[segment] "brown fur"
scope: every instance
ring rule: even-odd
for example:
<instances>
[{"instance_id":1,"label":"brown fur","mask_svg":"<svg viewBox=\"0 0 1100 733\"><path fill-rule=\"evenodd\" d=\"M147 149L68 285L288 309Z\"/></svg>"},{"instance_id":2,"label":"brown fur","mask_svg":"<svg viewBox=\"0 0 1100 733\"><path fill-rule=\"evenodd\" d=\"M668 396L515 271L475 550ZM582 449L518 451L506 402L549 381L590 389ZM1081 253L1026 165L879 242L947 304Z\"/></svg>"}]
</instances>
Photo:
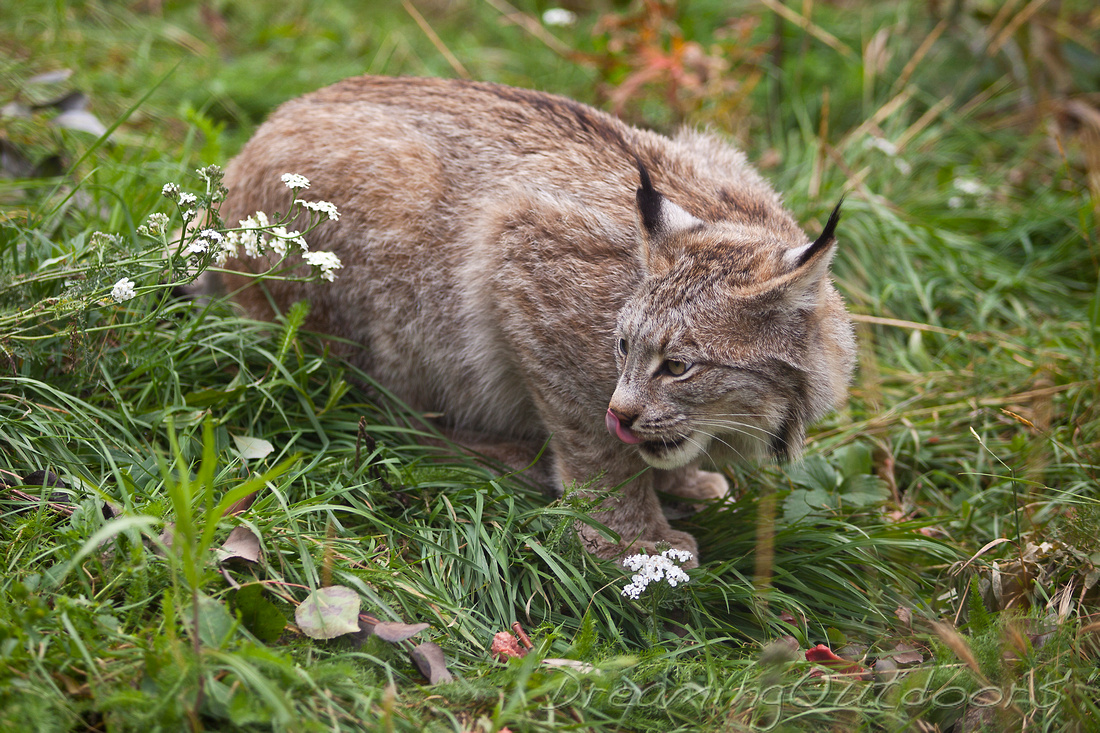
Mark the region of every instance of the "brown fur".
<instances>
[{"instance_id":1,"label":"brown fur","mask_svg":"<svg viewBox=\"0 0 1100 733\"><path fill-rule=\"evenodd\" d=\"M850 322L827 273L835 244L831 231L812 244L741 153L712 134L684 130L673 139L633 128L578 102L537 92L465 81L362 77L349 79L280 106L228 167L223 215L231 224L257 211L285 209L287 195L279 174L300 172L313 182L305 198L330 200L340 208L340 222L324 224L310 236L311 248L333 250L345 263L335 282L265 284L280 309L301 298L312 301L309 327L364 345L348 356L415 409L444 413L451 428L478 437L479 446L523 464L506 446L550 442L552 486L583 484L622 488L605 498L597 517L622 537L617 544L583 528L590 549L607 558L662 542L697 553L695 539L668 526L654 492L665 491L696 500L723 496L728 489L724 476L699 469L698 463L797 455L808 424L844 399L854 354ZM236 298L251 314L270 318L267 295L250 287ZM645 442L628 445L605 428L609 405L624 434ZM682 376L669 373L677 361L692 365ZM255 270L258 264L238 259L232 266ZM243 284L241 276L228 276L230 288Z\"/></svg>"}]
</instances>

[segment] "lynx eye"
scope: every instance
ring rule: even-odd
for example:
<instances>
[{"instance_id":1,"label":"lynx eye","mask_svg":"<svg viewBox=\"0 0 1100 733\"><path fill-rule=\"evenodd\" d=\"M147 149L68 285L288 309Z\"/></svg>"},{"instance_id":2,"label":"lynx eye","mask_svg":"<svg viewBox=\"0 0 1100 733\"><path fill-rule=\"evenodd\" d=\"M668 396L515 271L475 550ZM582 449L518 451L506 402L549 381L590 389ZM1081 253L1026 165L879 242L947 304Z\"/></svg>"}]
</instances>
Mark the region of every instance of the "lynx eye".
<instances>
[{"instance_id":1,"label":"lynx eye","mask_svg":"<svg viewBox=\"0 0 1100 733\"><path fill-rule=\"evenodd\" d=\"M664 370L669 374L673 376L681 376L686 373L691 366L690 364L676 360L666 360L664 363Z\"/></svg>"},{"instance_id":2,"label":"lynx eye","mask_svg":"<svg viewBox=\"0 0 1100 733\"><path fill-rule=\"evenodd\" d=\"M625 338L620 338L618 341L618 350L621 355L626 356L628 352L628 347L627 342Z\"/></svg>"}]
</instances>

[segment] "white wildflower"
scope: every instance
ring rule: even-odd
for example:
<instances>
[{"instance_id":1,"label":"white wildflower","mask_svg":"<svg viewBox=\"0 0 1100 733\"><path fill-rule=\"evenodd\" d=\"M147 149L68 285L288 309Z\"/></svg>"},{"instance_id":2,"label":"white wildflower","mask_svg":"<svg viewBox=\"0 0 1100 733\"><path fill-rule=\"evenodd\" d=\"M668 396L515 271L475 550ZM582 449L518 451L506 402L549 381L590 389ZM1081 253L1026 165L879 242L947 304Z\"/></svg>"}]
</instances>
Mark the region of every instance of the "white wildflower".
<instances>
[{"instance_id":1,"label":"white wildflower","mask_svg":"<svg viewBox=\"0 0 1100 733\"><path fill-rule=\"evenodd\" d=\"M555 7L547 10L543 13L542 18L543 23L548 26L572 26L577 20L577 15L573 12L563 8Z\"/></svg>"},{"instance_id":2,"label":"white wildflower","mask_svg":"<svg viewBox=\"0 0 1100 733\"><path fill-rule=\"evenodd\" d=\"M335 205L326 201L318 201L314 202L308 201L301 201L302 205L311 210L326 214L331 221L339 221L339 214Z\"/></svg>"},{"instance_id":3,"label":"white wildflower","mask_svg":"<svg viewBox=\"0 0 1100 733\"><path fill-rule=\"evenodd\" d=\"M217 164L212 164L208 166L196 169L196 173L208 182L221 177L222 170Z\"/></svg>"},{"instance_id":4,"label":"white wildflower","mask_svg":"<svg viewBox=\"0 0 1100 733\"><path fill-rule=\"evenodd\" d=\"M198 237L207 240L213 244L220 244L224 237L219 231L211 229L206 229L199 232Z\"/></svg>"},{"instance_id":5,"label":"white wildflower","mask_svg":"<svg viewBox=\"0 0 1100 733\"><path fill-rule=\"evenodd\" d=\"M188 206L196 202L197 198L195 194L191 193L181 193L178 198L178 202L180 206Z\"/></svg>"},{"instance_id":6,"label":"white wildflower","mask_svg":"<svg viewBox=\"0 0 1100 733\"><path fill-rule=\"evenodd\" d=\"M875 137L869 137L864 144L865 147L877 149L892 157L897 155L898 151L897 145L883 138Z\"/></svg>"},{"instance_id":7,"label":"white wildflower","mask_svg":"<svg viewBox=\"0 0 1100 733\"><path fill-rule=\"evenodd\" d=\"M989 188L979 181L967 178L955 178L952 185L958 190L965 194L974 195L981 195L989 192Z\"/></svg>"},{"instance_id":8,"label":"white wildflower","mask_svg":"<svg viewBox=\"0 0 1100 733\"><path fill-rule=\"evenodd\" d=\"M129 300L135 296L134 283L128 277L123 277L114 284L111 292L111 296L114 301L120 303Z\"/></svg>"},{"instance_id":9,"label":"white wildflower","mask_svg":"<svg viewBox=\"0 0 1100 733\"><path fill-rule=\"evenodd\" d=\"M271 237L268 243L273 251L281 257L285 256L287 251L287 233L285 227L279 226L271 230Z\"/></svg>"},{"instance_id":10,"label":"white wildflower","mask_svg":"<svg viewBox=\"0 0 1100 733\"><path fill-rule=\"evenodd\" d=\"M690 576L674 562L685 563L693 557L692 553L682 550L670 549L664 551L659 555L640 554L631 556L623 560L624 567L636 573L632 576L632 582L623 588L622 595L636 600L650 583L664 580L671 587L675 587L680 583L688 582Z\"/></svg>"},{"instance_id":11,"label":"white wildflower","mask_svg":"<svg viewBox=\"0 0 1100 733\"><path fill-rule=\"evenodd\" d=\"M343 266L337 255L330 252L322 251L304 252L303 259L309 264L320 269L322 279L332 282L335 278L334 270L342 268Z\"/></svg>"},{"instance_id":12,"label":"white wildflower","mask_svg":"<svg viewBox=\"0 0 1100 733\"><path fill-rule=\"evenodd\" d=\"M270 223L265 213L257 210L254 215L240 221L239 224L241 231L236 233L235 242L243 246L245 254L250 257L260 257L264 252L264 248L267 241L263 231L270 228Z\"/></svg>"},{"instance_id":13,"label":"white wildflower","mask_svg":"<svg viewBox=\"0 0 1100 733\"><path fill-rule=\"evenodd\" d=\"M948 199L947 204L950 209L957 209L961 208L965 204L964 199L960 196L953 196Z\"/></svg>"},{"instance_id":14,"label":"white wildflower","mask_svg":"<svg viewBox=\"0 0 1100 733\"><path fill-rule=\"evenodd\" d=\"M212 229L201 230L188 245L186 250L187 254L202 254L220 246L224 238L220 232Z\"/></svg>"},{"instance_id":15,"label":"white wildflower","mask_svg":"<svg viewBox=\"0 0 1100 733\"><path fill-rule=\"evenodd\" d=\"M272 228L271 233L272 236L269 243L273 250L281 256L286 254L288 243L297 244L303 252L308 252L308 247L305 241L301 236L300 232L294 231L288 231L282 226Z\"/></svg>"},{"instance_id":16,"label":"white wildflower","mask_svg":"<svg viewBox=\"0 0 1100 733\"><path fill-rule=\"evenodd\" d=\"M138 227L138 233L149 236L158 236L162 234L166 231L169 220L168 216L162 213L153 213L147 218L146 223Z\"/></svg>"},{"instance_id":17,"label":"white wildflower","mask_svg":"<svg viewBox=\"0 0 1100 733\"><path fill-rule=\"evenodd\" d=\"M310 184L309 180L305 177L301 175L292 173L284 173L281 177L282 182L289 188L293 190L300 189L305 189L309 188Z\"/></svg>"},{"instance_id":18,"label":"white wildflower","mask_svg":"<svg viewBox=\"0 0 1100 733\"><path fill-rule=\"evenodd\" d=\"M175 201L179 195L180 191L178 184L174 183L166 183L162 188L162 195Z\"/></svg>"},{"instance_id":19,"label":"white wildflower","mask_svg":"<svg viewBox=\"0 0 1100 733\"><path fill-rule=\"evenodd\" d=\"M222 241L213 261L216 266L224 266L230 257L236 258L238 255L238 246L240 239L236 232L230 232Z\"/></svg>"}]
</instances>

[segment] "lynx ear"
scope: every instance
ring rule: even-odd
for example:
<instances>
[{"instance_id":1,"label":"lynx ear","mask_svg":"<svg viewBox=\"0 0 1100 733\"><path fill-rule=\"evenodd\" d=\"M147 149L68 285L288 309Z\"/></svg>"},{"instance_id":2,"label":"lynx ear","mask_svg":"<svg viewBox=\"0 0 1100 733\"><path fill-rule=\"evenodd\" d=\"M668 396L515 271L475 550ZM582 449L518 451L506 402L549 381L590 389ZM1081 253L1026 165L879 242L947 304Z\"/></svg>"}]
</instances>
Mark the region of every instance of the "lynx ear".
<instances>
[{"instance_id":1,"label":"lynx ear","mask_svg":"<svg viewBox=\"0 0 1100 733\"><path fill-rule=\"evenodd\" d=\"M637 160L641 185L636 192L636 198L640 221L643 249L643 265L650 274L668 268L675 256L669 240L677 234L695 229L703 225L701 221L676 204L668 200L654 188L647 170L640 160Z\"/></svg>"},{"instance_id":2,"label":"lynx ear","mask_svg":"<svg viewBox=\"0 0 1100 733\"><path fill-rule=\"evenodd\" d=\"M785 258L790 271L788 290L789 296L797 307L811 307L817 303L822 282L826 280L831 262L836 250L836 236L835 231L840 219L841 199L832 212L821 234L814 242L786 253Z\"/></svg>"},{"instance_id":3,"label":"lynx ear","mask_svg":"<svg viewBox=\"0 0 1100 733\"><path fill-rule=\"evenodd\" d=\"M836 240L835 231L840 219L840 211L844 199L840 200L833 210L821 235L813 242L803 247L791 250L785 255L790 271L796 271L806 267L819 267L826 270L834 254Z\"/></svg>"}]
</instances>

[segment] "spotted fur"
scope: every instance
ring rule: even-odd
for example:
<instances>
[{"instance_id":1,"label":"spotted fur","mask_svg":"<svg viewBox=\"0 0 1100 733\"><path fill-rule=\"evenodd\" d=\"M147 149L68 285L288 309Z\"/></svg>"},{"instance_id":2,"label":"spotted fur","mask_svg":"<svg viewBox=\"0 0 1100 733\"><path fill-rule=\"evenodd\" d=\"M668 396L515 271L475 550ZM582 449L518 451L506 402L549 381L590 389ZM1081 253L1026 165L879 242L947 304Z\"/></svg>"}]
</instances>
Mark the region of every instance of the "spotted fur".
<instances>
[{"instance_id":1,"label":"spotted fur","mask_svg":"<svg viewBox=\"0 0 1100 733\"><path fill-rule=\"evenodd\" d=\"M227 169L224 215L229 222L286 205L281 173L300 172L313 182L306 196L336 202L342 217L315 230L311 245L337 253L345 265L334 283L270 283L241 291L237 300L252 314L265 317L301 298L313 301L309 326L358 345L347 356L416 409L444 414L444 423L482 449L523 465L523 449L551 439L545 480L552 488L595 481L594 490L619 487L604 497L597 518L620 536L614 541L584 526L581 534L594 552L607 558L665 542L697 554L695 538L670 528L658 504L657 491L697 500L722 496L729 489L724 477L699 465L798 455L808 425L844 399L853 363L851 322L828 276L838 212L817 241L809 241L771 188L730 144L710 133L686 130L671 138L634 128L606 114L562 97L484 83L431 79L351 78L280 106ZM240 276L228 276L228 288L246 283ZM241 260L234 266L255 269L258 263Z\"/></svg>"}]
</instances>

